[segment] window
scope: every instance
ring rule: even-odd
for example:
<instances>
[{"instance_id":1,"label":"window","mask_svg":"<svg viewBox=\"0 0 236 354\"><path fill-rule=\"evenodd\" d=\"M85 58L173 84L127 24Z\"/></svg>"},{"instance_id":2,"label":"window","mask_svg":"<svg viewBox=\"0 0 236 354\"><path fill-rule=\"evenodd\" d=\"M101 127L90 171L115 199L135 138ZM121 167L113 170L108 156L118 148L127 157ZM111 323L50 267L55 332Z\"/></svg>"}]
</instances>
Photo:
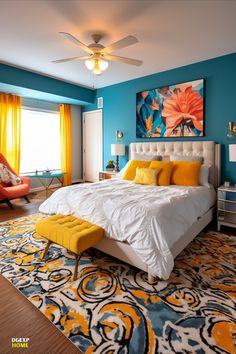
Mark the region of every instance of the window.
<instances>
[{"instance_id":1,"label":"window","mask_svg":"<svg viewBox=\"0 0 236 354\"><path fill-rule=\"evenodd\" d=\"M60 136L60 117L59 112L55 112L55 113L24 109L22 109L21 145L21 162L20 173L26 173L35 172L36 170L41 171L48 169L51 170L61 170L61 159Z\"/></svg>"}]
</instances>

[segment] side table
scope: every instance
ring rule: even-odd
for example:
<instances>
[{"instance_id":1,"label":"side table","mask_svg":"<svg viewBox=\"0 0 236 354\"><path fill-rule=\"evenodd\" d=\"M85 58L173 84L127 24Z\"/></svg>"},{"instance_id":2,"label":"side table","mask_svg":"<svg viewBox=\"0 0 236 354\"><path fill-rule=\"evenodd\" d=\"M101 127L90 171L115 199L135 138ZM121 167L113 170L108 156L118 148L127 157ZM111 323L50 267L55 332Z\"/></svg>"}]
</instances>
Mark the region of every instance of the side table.
<instances>
[{"instance_id":1,"label":"side table","mask_svg":"<svg viewBox=\"0 0 236 354\"><path fill-rule=\"evenodd\" d=\"M220 231L221 224L222 225L223 225L236 228L236 187L230 186L231 187L226 187L223 185L218 188L217 193L217 217L218 231Z\"/></svg>"},{"instance_id":2,"label":"side table","mask_svg":"<svg viewBox=\"0 0 236 354\"><path fill-rule=\"evenodd\" d=\"M66 173L58 172L59 173L55 173L51 172L53 173L42 174L44 173L32 174L28 175L30 178L39 180L41 184L44 188L46 192L46 198L48 197L48 193L49 187L53 184L51 183L55 180L59 181L59 182L62 187L63 183L63 178Z\"/></svg>"},{"instance_id":3,"label":"side table","mask_svg":"<svg viewBox=\"0 0 236 354\"><path fill-rule=\"evenodd\" d=\"M118 172L114 171L100 171L99 174L99 181L105 180L106 179L110 179L116 177L116 176Z\"/></svg>"}]
</instances>

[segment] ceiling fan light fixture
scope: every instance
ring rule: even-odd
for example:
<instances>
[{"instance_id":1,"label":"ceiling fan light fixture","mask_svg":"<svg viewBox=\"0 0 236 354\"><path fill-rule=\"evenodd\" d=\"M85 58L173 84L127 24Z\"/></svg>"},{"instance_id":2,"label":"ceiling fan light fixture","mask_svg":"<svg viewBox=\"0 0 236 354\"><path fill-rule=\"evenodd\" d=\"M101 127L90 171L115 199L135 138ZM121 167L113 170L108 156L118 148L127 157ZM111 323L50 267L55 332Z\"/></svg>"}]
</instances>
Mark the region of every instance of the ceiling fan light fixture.
<instances>
[{"instance_id":1,"label":"ceiling fan light fixture","mask_svg":"<svg viewBox=\"0 0 236 354\"><path fill-rule=\"evenodd\" d=\"M94 59L90 59L85 61L85 66L86 66L88 70L93 70L95 66L95 60Z\"/></svg>"},{"instance_id":2,"label":"ceiling fan light fixture","mask_svg":"<svg viewBox=\"0 0 236 354\"><path fill-rule=\"evenodd\" d=\"M85 61L85 64L88 69L92 71L96 75L100 75L102 71L105 71L108 67L109 63L106 61L99 58L94 58L96 59L90 59Z\"/></svg>"},{"instance_id":3,"label":"ceiling fan light fixture","mask_svg":"<svg viewBox=\"0 0 236 354\"><path fill-rule=\"evenodd\" d=\"M93 73L96 75L100 75L102 71L100 69L97 64L96 66L95 64L95 68L93 69Z\"/></svg>"},{"instance_id":4,"label":"ceiling fan light fixture","mask_svg":"<svg viewBox=\"0 0 236 354\"><path fill-rule=\"evenodd\" d=\"M99 58L98 64L101 71L104 71L108 68L109 64L107 61L100 59Z\"/></svg>"}]
</instances>

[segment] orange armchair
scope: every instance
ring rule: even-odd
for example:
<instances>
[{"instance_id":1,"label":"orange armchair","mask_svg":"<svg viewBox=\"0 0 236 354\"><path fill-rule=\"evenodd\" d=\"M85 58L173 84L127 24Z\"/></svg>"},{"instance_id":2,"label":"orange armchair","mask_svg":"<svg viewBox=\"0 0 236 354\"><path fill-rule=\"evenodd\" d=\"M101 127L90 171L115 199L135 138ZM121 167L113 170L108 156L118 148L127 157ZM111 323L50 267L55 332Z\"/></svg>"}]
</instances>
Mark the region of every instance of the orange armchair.
<instances>
[{"instance_id":1,"label":"orange armchair","mask_svg":"<svg viewBox=\"0 0 236 354\"><path fill-rule=\"evenodd\" d=\"M13 206L10 200L23 197L28 203L30 202L27 196L29 192L30 188L30 181L29 177L20 177L22 181L22 183L18 185L14 186L5 186L0 183L0 203L7 203L10 208L13 209ZM8 163L4 156L0 153L0 163L4 164L10 171L16 175L17 175L15 172Z\"/></svg>"}]
</instances>

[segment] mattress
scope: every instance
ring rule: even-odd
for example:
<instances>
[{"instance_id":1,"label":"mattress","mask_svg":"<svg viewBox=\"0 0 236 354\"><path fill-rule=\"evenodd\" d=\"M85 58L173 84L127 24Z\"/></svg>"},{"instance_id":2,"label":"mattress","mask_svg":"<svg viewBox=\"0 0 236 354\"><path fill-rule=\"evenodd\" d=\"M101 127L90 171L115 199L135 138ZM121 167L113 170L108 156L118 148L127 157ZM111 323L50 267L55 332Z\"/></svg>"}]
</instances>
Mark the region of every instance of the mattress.
<instances>
[{"instance_id":1,"label":"mattress","mask_svg":"<svg viewBox=\"0 0 236 354\"><path fill-rule=\"evenodd\" d=\"M62 214L66 215L70 214L84 219L100 226L105 229L106 236L113 239L129 243L137 254L147 265L150 273L154 276L164 279L168 278L174 266L174 257L171 251L171 248L191 226L200 217L206 213L215 203L216 195L214 188L201 186L195 187L187 187L170 185L166 187L137 185L129 181L116 178L95 183L75 185L58 189L52 196L43 202L39 209L42 213L51 214Z\"/></svg>"}]
</instances>

